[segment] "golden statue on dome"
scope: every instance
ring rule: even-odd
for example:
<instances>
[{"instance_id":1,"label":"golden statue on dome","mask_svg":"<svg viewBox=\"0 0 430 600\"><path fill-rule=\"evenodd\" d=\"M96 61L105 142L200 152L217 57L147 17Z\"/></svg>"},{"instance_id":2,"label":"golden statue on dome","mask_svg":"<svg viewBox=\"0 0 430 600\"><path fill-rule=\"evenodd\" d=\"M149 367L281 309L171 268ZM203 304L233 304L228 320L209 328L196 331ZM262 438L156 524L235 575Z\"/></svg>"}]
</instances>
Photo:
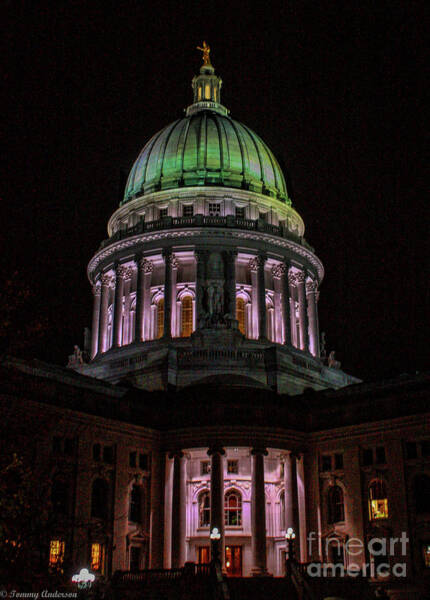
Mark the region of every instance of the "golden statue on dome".
<instances>
[{"instance_id":1,"label":"golden statue on dome","mask_svg":"<svg viewBox=\"0 0 430 600\"><path fill-rule=\"evenodd\" d=\"M203 43L203 47L197 47L197 49L203 52L203 65L206 66L212 66L210 60L209 53L210 55L210 49L209 44L208 46L204 40Z\"/></svg>"}]
</instances>

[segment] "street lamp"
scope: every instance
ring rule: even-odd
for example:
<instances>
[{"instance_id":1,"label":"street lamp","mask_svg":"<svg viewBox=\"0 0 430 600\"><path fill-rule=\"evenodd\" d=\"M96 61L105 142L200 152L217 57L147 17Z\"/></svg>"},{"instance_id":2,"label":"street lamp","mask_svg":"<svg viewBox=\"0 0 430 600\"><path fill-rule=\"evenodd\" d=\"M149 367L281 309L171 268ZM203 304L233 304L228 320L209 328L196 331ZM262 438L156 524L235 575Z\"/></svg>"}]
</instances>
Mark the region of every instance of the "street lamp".
<instances>
[{"instance_id":1,"label":"street lamp","mask_svg":"<svg viewBox=\"0 0 430 600\"><path fill-rule=\"evenodd\" d=\"M212 550L212 559L214 562L219 561L220 556L219 555L219 542L221 538L221 534L217 527L214 527L211 532L210 535L211 544Z\"/></svg>"},{"instance_id":2,"label":"street lamp","mask_svg":"<svg viewBox=\"0 0 430 600\"><path fill-rule=\"evenodd\" d=\"M285 536L287 545L288 561L292 561L294 558L294 541L296 537L296 535L293 528L289 527L286 532Z\"/></svg>"},{"instance_id":3,"label":"street lamp","mask_svg":"<svg viewBox=\"0 0 430 600\"><path fill-rule=\"evenodd\" d=\"M72 575L72 582L73 582L78 584L78 589L85 589L90 588L95 579L95 575L91 573L86 568L82 568L79 574Z\"/></svg>"}]
</instances>

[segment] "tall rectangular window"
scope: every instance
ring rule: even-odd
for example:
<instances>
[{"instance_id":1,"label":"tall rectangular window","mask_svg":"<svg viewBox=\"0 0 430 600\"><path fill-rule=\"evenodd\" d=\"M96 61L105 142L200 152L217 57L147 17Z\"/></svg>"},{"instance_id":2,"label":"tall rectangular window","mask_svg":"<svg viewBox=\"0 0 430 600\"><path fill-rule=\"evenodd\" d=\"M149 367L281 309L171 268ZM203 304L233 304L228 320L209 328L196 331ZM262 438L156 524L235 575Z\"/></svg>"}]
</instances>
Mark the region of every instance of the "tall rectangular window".
<instances>
[{"instance_id":1,"label":"tall rectangular window","mask_svg":"<svg viewBox=\"0 0 430 600\"><path fill-rule=\"evenodd\" d=\"M183 216L186 217L192 217L194 213L194 206L192 205L184 205L183 208Z\"/></svg>"},{"instance_id":2,"label":"tall rectangular window","mask_svg":"<svg viewBox=\"0 0 430 600\"><path fill-rule=\"evenodd\" d=\"M339 469L337 470L343 469L343 454L337 453L334 455L335 461L335 469Z\"/></svg>"},{"instance_id":3,"label":"tall rectangular window","mask_svg":"<svg viewBox=\"0 0 430 600\"><path fill-rule=\"evenodd\" d=\"M376 463L381 464L387 463L386 462L385 447L377 447L376 450Z\"/></svg>"},{"instance_id":4,"label":"tall rectangular window","mask_svg":"<svg viewBox=\"0 0 430 600\"><path fill-rule=\"evenodd\" d=\"M245 207L237 207L236 205L235 212L235 216L238 218L245 218Z\"/></svg>"},{"instance_id":5,"label":"tall rectangular window","mask_svg":"<svg viewBox=\"0 0 430 600\"><path fill-rule=\"evenodd\" d=\"M239 470L238 465L238 460L228 460L227 463L227 473L232 474L238 474Z\"/></svg>"},{"instance_id":6,"label":"tall rectangular window","mask_svg":"<svg viewBox=\"0 0 430 600\"><path fill-rule=\"evenodd\" d=\"M149 455L146 453L140 453L139 456L139 465L140 469L144 470L148 470L149 466Z\"/></svg>"},{"instance_id":7,"label":"tall rectangular window","mask_svg":"<svg viewBox=\"0 0 430 600\"><path fill-rule=\"evenodd\" d=\"M363 450L362 457L362 462L363 466L369 466L373 464L373 449L371 448L367 448Z\"/></svg>"},{"instance_id":8,"label":"tall rectangular window","mask_svg":"<svg viewBox=\"0 0 430 600\"><path fill-rule=\"evenodd\" d=\"M221 212L221 205L218 203L209 203L209 215L212 216L220 216Z\"/></svg>"},{"instance_id":9,"label":"tall rectangular window","mask_svg":"<svg viewBox=\"0 0 430 600\"><path fill-rule=\"evenodd\" d=\"M114 450L112 446L107 446L103 448L103 460L104 462L109 464L113 464L114 460Z\"/></svg>"},{"instance_id":10,"label":"tall rectangular window","mask_svg":"<svg viewBox=\"0 0 430 600\"><path fill-rule=\"evenodd\" d=\"M208 461L201 461L200 466L200 473L201 475L205 475L210 473L210 462Z\"/></svg>"},{"instance_id":11,"label":"tall rectangular window","mask_svg":"<svg viewBox=\"0 0 430 600\"><path fill-rule=\"evenodd\" d=\"M136 464L137 452L134 451L129 453L129 466L132 467L136 467Z\"/></svg>"},{"instance_id":12,"label":"tall rectangular window","mask_svg":"<svg viewBox=\"0 0 430 600\"><path fill-rule=\"evenodd\" d=\"M104 570L105 547L104 544L96 543L91 544L91 560L90 564L91 566L91 570L98 572L103 574Z\"/></svg>"},{"instance_id":13,"label":"tall rectangular window","mask_svg":"<svg viewBox=\"0 0 430 600\"><path fill-rule=\"evenodd\" d=\"M65 542L62 540L57 540L52 540L50 541L49 562L50 567L58 567L64 562Z\"/></svg>"},{"instance_id":14,"label":"tall rectangular window","mask_svg":"<svg viewBox=\"0 0 430 600\"><path fill-rule=\"evenodd\" d=\"M168 208L161 208L159 211L159 217L160 219L164 218L168 216Z\"/></svg>"},{"instance_id":15,"label":"tall rectangular window","mask_svg":"<svg viewBox=\"0 0 430 600\"><path fill-rule=\"evenodd\" d=\"M321 470L325 472L330 471L332 467L331 466L331 456L329 455L323 455L321 458Z\"/></svg>"}]
</instances>

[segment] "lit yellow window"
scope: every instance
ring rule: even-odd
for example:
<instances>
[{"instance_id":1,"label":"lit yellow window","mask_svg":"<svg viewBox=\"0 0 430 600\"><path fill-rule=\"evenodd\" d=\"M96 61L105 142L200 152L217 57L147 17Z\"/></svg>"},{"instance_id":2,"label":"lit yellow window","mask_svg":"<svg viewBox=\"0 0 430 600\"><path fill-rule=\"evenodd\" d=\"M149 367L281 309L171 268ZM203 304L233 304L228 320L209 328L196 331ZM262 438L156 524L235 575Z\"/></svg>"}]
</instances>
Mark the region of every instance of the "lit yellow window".
<instances>
[{"instance_id":1,"label":"lit yellow window","mask_svg":"<svg viewBox=\"0 0 430 600\"><path fill-rule=\"evenodd\" d=\"M51 540L50 542L49 565L52 567L59 566L63 563L64 557L65 546L65 542L61 540Z\"/></svg>"},{"instance_id":2,"label":"lit yellow window","mask_svg":"<svg viewBox=\"0 0 430 600\"><path fill-rule=\"evenodd\" d=\"M181 337L188 337L192 334L193 318L193 311L192 300L191 296L186 296L182 299L181 306Z\"/></svg>"},{"instance_id":3,"label":"lit yellow window","mask_svg":"<svg viewBox=\"0 0 430 600\"><path fill-rule=\"evenodd\" d=\"M386 487L384 482L380 480L375 480L370 484L369 489L369 516L370 520L388 518L388 501L387 496Z\"/></svg>"},{"instance_id":4,"label":"lit yellow window","mask_svg":"<svg viewBox=\"0 0 430 600\"><path fill-rule=\"evenodd\" d=\"M104 554L105 549L103 544L97 543L93 543L91 546L91 569L98 572L103 573L104 559Z\"/></svg>"},{"instance_id":5,"label":"lit yellow window","mask_svg":"<svg viewBox=\"0 0 430 600\"><path fill-rule=\"evenodd\" d=\"M198 90L198 100L201 100L202 94L202 89L199 85Z\"/></svg>"},{"instance_id":6,"label":"lit yellow window","mask_svg":"<svg viewBox=\"0 0 430 600\"><path fill-rule=\"evenodd\" d=\"M238 325L239 329L240 332L245 335L245 303L244 299L240 297L236 299L236 317L238 321Z\"/></svg>"},{"instance_id":7,"label":"lit yellow window","mask_svg":"<svg viewBox=\"0 0 430 600\"><path fill-rule=\"evenodd\" d=\"M158 301L157 306L157 338L161 338L163 336L164 330L164 299L162 298Z\"/></svg>"},{"instance_id":8,"label":"lit yellow window","mask_svg":"<svg viewBox=\"0 0 430 600\"><path fill-rule=\"evenodd\" d=\"M214 88L214 99L217 103L217 88Z\"/></svg>"},{"instance_id":9,"label":"lit yellow window","mask_svg":"<svg viewBox=\"0 0 430 600\"><path fill-rule=\"evenodd\" d=\"M206 84L205 87L205 99L208 99L208 101L211 97L210 88L210 84Z\"/></svg>"}]
</instances>

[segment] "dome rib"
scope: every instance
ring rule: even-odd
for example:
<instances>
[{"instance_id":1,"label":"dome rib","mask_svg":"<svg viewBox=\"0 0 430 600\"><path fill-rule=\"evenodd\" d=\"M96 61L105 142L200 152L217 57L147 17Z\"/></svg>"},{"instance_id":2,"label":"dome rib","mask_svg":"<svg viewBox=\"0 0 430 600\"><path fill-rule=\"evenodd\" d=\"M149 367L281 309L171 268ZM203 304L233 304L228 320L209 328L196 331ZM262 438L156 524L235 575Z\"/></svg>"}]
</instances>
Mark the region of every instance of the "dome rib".
<instances>
[{"instance_id":1,"label":"dome rib","mask_svg":"<svg viewBox=\"0 0 430 600\"><path fill-rule=\"evenodd\" d=\"M173 125L167 135L165 140L164 145L162 152L162 158L160 162L160 154L158 160L160 164L160 176L161 180L163 178L163 174L165 162L165 158L167 146L171 138L172 134L179 122L179 120L173 124ZM158 169L158 165L157 163L157 167Z\"/></svg>"}]
</instances>

